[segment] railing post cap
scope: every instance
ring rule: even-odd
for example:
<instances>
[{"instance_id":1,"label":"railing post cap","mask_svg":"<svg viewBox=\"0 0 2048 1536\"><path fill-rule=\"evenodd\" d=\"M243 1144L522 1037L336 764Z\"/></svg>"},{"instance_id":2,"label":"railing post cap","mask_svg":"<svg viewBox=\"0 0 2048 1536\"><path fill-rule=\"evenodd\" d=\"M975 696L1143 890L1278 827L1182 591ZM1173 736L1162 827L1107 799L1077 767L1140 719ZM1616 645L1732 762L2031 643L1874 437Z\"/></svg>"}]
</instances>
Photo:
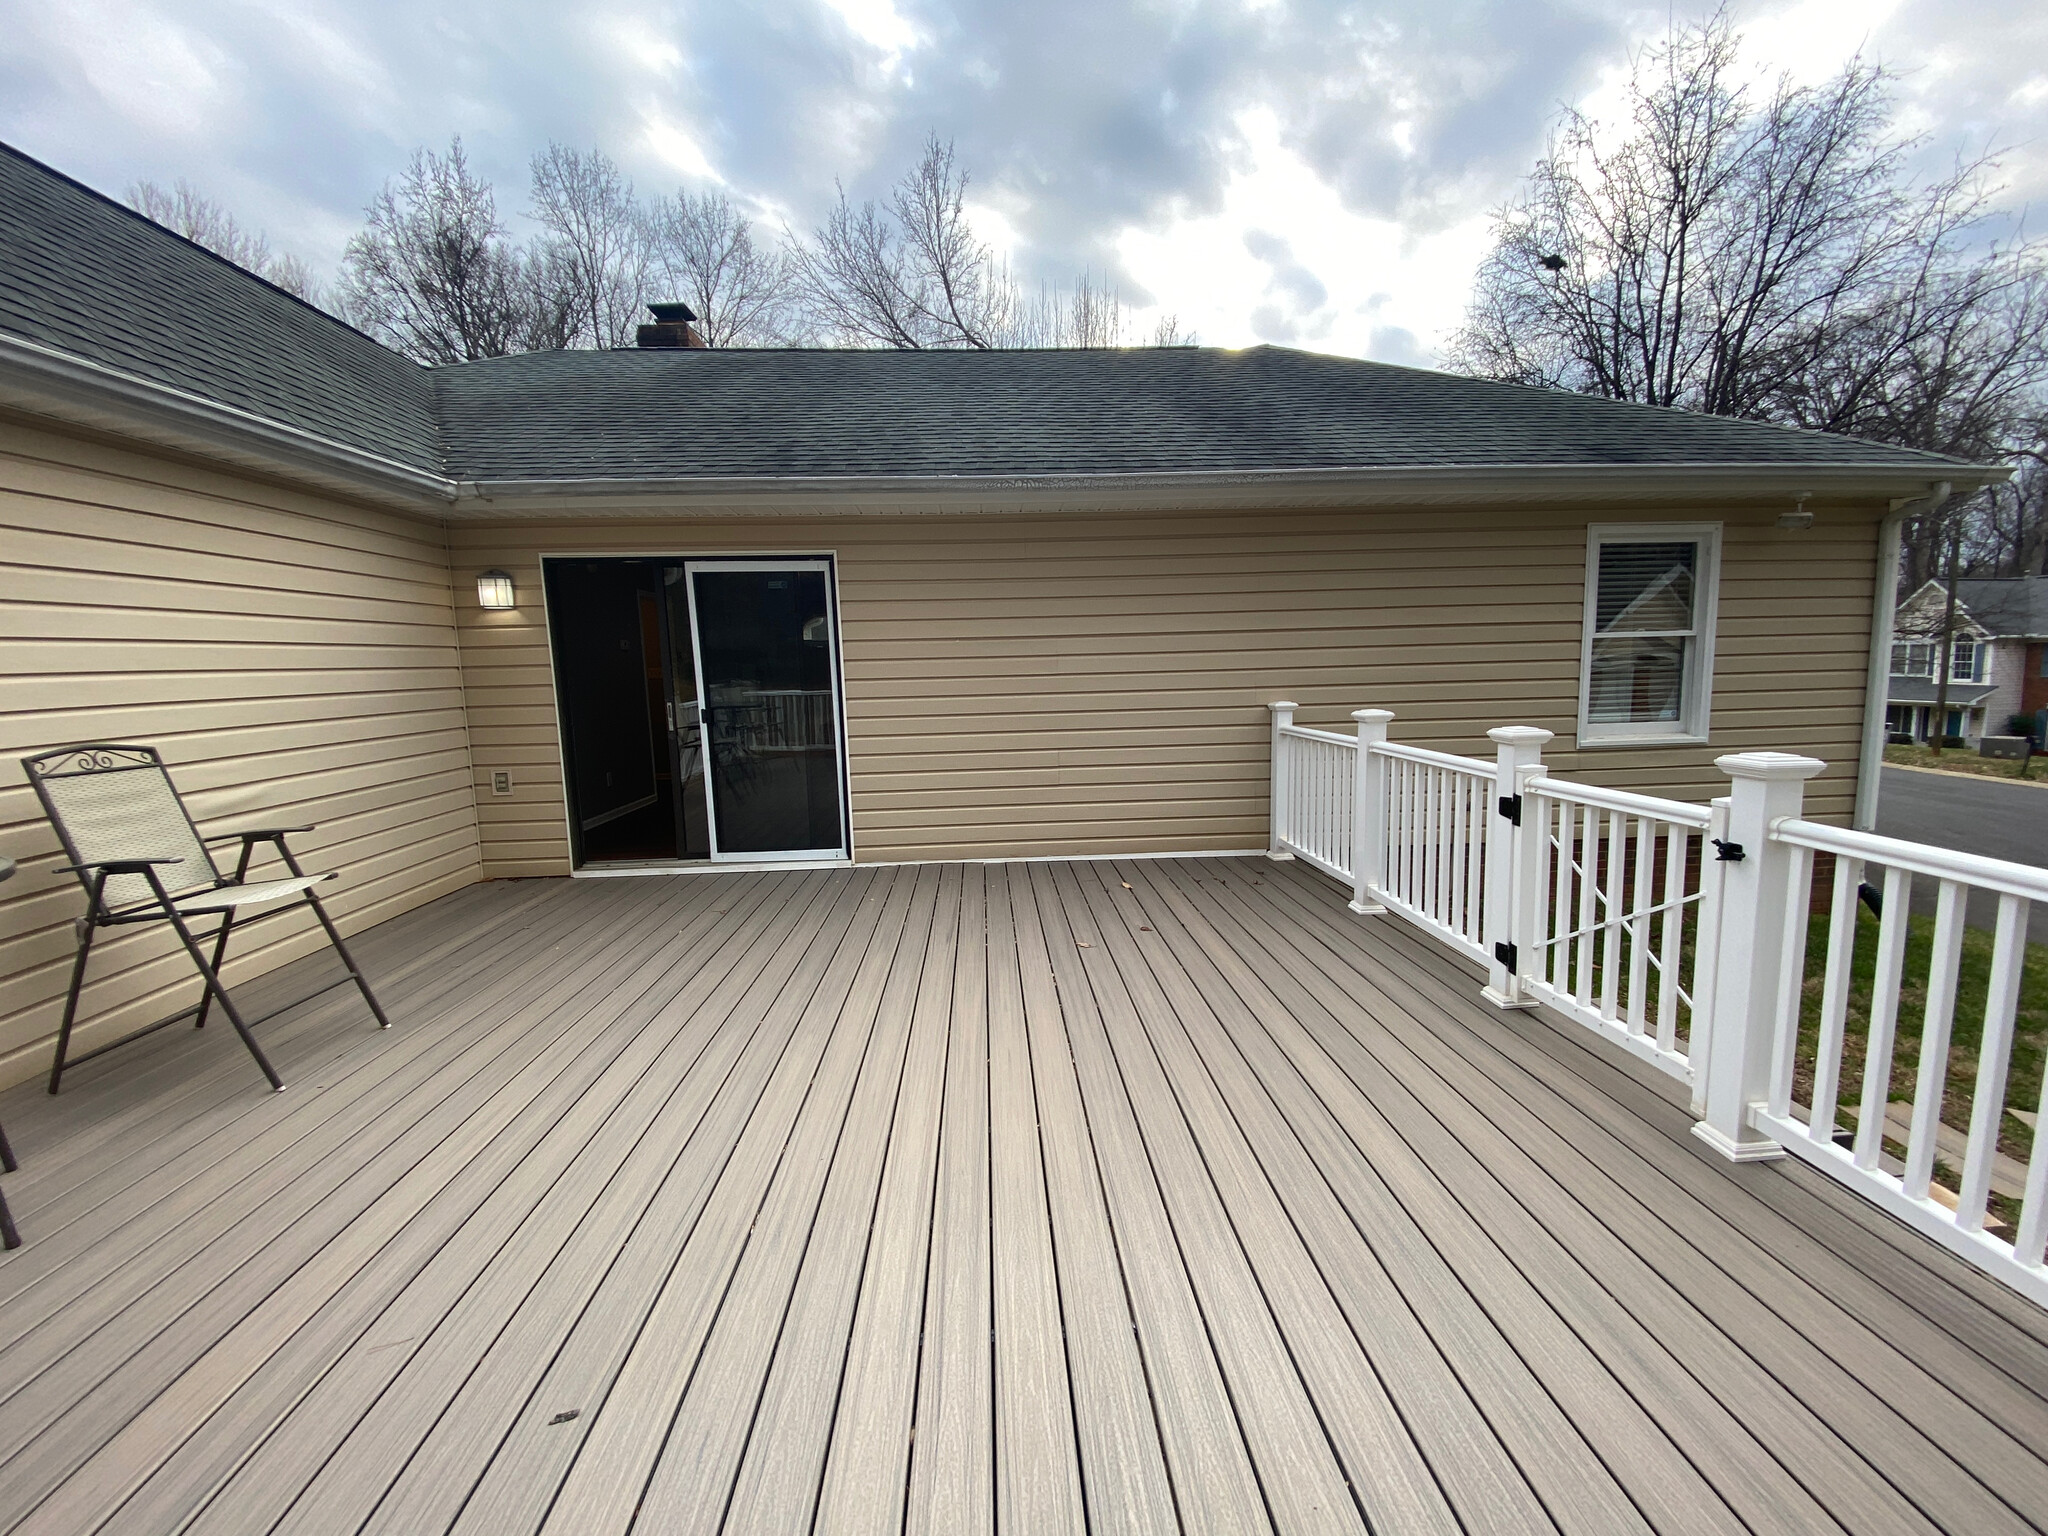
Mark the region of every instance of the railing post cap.
<instances>
[{"instance_id":1,"label":"railing post cap","mask_svg":"<svg viewBox=\"0 0 2048 1536\"><path fill-rule=\"evenodd\" d=\"M1822 760L1797 754L1768 751L1757 751L1724 755L1716 759L1716 767L1732 778L1774 782L1807 780L1823 771L1827 765Z\"/></svg>"},{"instance_id":2,"label":"railing post cap","mask_svg":"<svg viewBox=\"0 0 2048 1536\"><path fill-rule=\"evenodd\" d=\"M1503 726L1489 729L1487 733L1490 740L1503 745L1541 745L1554 739L1555 733L1545 728L1522 726Z\"/></svg>"},{"instance_id":3,"label":"railing post cap","mask_svg":"<svg viewBox=\"0 0 2048 1536\"><path fill-rule=\"evenodd\" d=\"M1395 719L1395 711L1373 708L1354 710L1350 716L1355 720L1368 723L1382 723Z\"/></svg>"},{"instance_id":4,"label":"railing post cap","mask_svg":"<svg viewBox=\"0 0 2048 1536\"><path fill-rule=\"evenodd\" d=\"M1288 710L1293 710L1299 707L1294 701L1288 700L1272 701L1268 706L1271 711Z\"/></svg>"}]
</instances>

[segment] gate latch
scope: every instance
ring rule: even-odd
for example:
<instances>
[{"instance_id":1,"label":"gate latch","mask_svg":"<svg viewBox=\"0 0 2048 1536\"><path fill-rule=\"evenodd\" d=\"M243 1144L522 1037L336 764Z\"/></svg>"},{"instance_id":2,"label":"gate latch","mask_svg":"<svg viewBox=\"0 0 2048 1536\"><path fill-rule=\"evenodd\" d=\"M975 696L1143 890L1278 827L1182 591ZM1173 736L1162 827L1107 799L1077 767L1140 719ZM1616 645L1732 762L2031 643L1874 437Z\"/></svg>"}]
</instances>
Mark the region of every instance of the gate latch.
<instances>
[{"instance_id":1,"label":"gate latch","mask_svg":"<svg viewBox=\"0 0 2048 1536\"><path fill-rule=\"evenodd\" d=\"M1717 860L1725 862L1741 862L1745 857L1745 849L1741 844L1716 838L1711 840L1717 851Z\"/></svg>"}]
</instances>

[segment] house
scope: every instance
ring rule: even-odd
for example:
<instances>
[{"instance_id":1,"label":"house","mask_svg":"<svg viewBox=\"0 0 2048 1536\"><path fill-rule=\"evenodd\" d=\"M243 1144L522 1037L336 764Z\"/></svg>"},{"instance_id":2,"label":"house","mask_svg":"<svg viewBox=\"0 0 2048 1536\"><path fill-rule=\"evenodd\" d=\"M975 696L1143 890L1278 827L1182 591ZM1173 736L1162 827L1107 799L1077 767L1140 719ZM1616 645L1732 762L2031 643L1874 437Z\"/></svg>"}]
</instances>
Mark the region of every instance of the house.
<instances>
[{"instance_id":1,"label":"house","mask_svg":"<svg viewBox=\"0 0 2048 1536\"><path fill-rule=\"evenodd\" d=\"M1956 582L1955 636L1947 697L1947 733L1973 743L1984 734L2012 734L2014 716L2035 716L2048 701L2048 577L1962 578ZM1926 741L1933 733L1941 642L1947 611L1947 584L1931 579L1900 603L1896 614L1886 726L1893 740Z\"/></svg>"},{"instance_id":2,"label":"house","mask_svg":"<svg viewBox=\"0 0 2048 1536\"><path fill-rule=\"evenodd\" d=\"M338 902L358 926L483 878L634 871L692 862L848 861L1241 850L1265 845L1266 701L1296 694L1306 723L1373 701L1423 745L1470 743L1505 718L1556 730L1552 762L1596 781L1708 796L1717 754L1757 746L1807 750L1829 763L1811 803L1843 821L1868 797L1873 597L1900 507L2001 473L1878 445L1274 348L995 353L722 351L677 347L537 354L427 369L18 153L0 154L0 405L5 405L14 676L5 726L9 755L78 739L158 740L207 811L282 796L353 872ZM55 850L16 774L5 819L25 873L7 895L0 1079L28 1076L46 1052L70 952L71 901L40 876ZM170 975L142 963L94 982L89 1011L111 1029L161 1010ZM751 778L721 780L722 754L744 740Z\"/></svg>"},{"instance_id":3,"label":"house","mask_svg":"<svg viewBox=\"0 0 2048 1536\"><path fill-rule=\"evenodd\" d=\"M1837 914L1898 850L1847 829L1873 806L1900 519L2003 471L1881 446L1272 348L1018 353L742 352L657 344L423 368L20 154L0 151L0 853L20 861L0 906L0 1113L23 1162L6 1184L28 1244L0 1258L0 1530L41 1531L1216 1530L2023 1531L2048 1507L2048 1281L2036 1204L2017 1217L1997 1104L1972 1117L1959 1179L1934 1162L1939 1093L1897 1157L1886 1113L1857 1114L1854 1155L1768 1025L1799 1018L1796 877L1831 866ZM81 903L14 759L65 742L158 743L203 824L260 813L291 821L395 1027L377 1031L337 992L264 1026L288 1092L267 1093L228 1030L162 1029L41 1092ZM94 955L84 1044L173 1015L193 990L181 958L132 936ZM290 1003L314 976L311 937L283 921L228 970L252 1009ZM2048 878L1915 849L1912 868L2048 900Z\"/></svg>"}]
</instances>

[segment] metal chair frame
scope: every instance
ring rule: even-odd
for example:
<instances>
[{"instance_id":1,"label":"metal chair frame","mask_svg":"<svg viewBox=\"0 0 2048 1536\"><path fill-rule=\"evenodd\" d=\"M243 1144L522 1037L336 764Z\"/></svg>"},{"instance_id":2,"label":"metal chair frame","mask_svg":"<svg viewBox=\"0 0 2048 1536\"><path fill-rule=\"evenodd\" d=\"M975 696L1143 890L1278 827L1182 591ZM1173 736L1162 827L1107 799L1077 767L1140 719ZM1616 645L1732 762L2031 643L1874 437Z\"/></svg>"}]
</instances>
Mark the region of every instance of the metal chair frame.
<instances>
[{"instance_id":1,"label":"metal chair frame","mask_svg":"<svg viewBox=\"0 0 2048 1536\"><path fill-rule=\"evenodd\" d=\"M147 745L97 743L72 746L22 759L22 765L70 861L55 872L75 874L88 895L88 913L76 922L79 942L49 1082L49 1093L57 1094L65 1068L87 1062L190 1016L202 1029L216 1000L274 1089L285 1086L253 1035L253 1027L353 980L382 1029L391 1025L312 885L338 876L335 871L308 877L287 844L287 835L313 831L310 825L274 827L202 837L184 807L159 753ZM198 1003L83 1054L68 1055L79 999L95 934L103 928L168 921L204 981ZM166 886L161 869L187 863L185 855L92 860L84 858L49 787L52 781L88 775L152 770L161 775L204 866L199 879L174 891ZM219 977L231 932L261 919L297 910L302 903L312 910L346 969L346 974L257 1019L246 1021ZM270 843L290 871L300 900L279 903L240 920L234 904L209 903L202 912L220 911L221 925L213 934L195 934L182 905L246 885L249 866L259 844ZM108 883L121 876L140 876L149 889L145 899L109 902ZM210 846L238 842L242 845L233 876L223 876L213 861ZM200 940L213 939L210 961Z\"/></svg>"}]
</instances>

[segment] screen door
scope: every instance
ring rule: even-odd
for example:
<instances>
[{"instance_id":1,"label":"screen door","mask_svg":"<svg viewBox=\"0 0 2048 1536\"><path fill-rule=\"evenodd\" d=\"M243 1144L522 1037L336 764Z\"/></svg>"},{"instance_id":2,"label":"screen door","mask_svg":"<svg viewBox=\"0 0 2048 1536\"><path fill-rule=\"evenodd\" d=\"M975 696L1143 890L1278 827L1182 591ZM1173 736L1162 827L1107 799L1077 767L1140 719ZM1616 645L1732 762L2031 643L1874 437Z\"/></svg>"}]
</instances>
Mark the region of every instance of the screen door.
<instances>
[{"instance_id":1,"label":"screen door","mask_svg":"<svg viewBox=\"0 0 2048 1536\"><path fill-rule=\"evenodd\" d=\"M831 859L846 856L841 736L836 688L837 668L828 561L693 561L685 563L713 860Z\"/></svg>"}]
</instances>

